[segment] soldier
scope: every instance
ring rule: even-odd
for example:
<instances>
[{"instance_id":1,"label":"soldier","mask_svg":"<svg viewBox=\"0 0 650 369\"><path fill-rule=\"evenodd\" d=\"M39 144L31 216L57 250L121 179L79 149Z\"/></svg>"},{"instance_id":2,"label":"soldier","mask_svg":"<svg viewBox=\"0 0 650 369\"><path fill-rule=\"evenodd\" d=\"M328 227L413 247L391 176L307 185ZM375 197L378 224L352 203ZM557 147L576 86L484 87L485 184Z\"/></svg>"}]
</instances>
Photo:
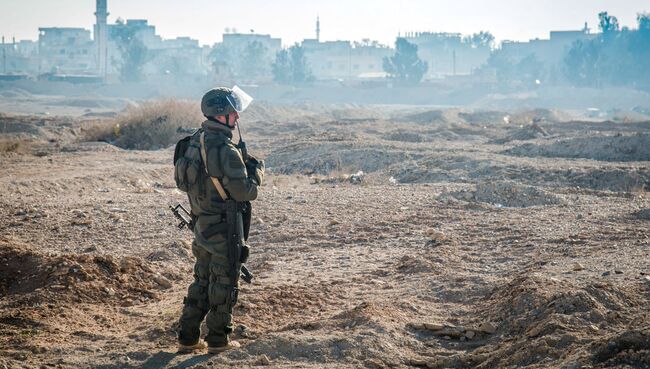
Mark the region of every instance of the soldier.
<instances>
[{"instance_id":1,"label":"soldier","mask_svg":"<svg viewBox=\"0 0 650 369\"><path fill-rule=\"evenodd\" d=\"M201 108L206 119L199 130L189 140L189 144L183 155L175 162L175 177L178 187L188 193L194 225L194 241L191 249L196 259L194 270L194 282L189 286L181 318L178 339L178 353L188 353L208 347L208 353L217 353L240 346L238 342L229 340L229 334L233 331L232 312L237 299L240 268L248 256L248 248L244 243L247 213L250 225L250 201L255 200L264 177L264 163L248 155L242 142L236 146L231 140L240 114L253 99L236 86L232 89L221 87L210 90L202 97ZM205 317L208 331L204 343L200 339L200 324Z\"/></svg>"}]
</instances>

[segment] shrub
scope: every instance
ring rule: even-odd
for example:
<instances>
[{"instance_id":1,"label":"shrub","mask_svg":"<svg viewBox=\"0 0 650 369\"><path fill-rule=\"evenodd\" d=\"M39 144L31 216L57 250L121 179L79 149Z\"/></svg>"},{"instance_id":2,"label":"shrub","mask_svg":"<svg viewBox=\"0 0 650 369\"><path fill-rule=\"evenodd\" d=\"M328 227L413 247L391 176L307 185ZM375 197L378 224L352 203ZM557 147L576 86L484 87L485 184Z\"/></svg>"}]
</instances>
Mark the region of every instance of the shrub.
<instances>
[{"instance_id":1,"label":"shrub","mask_svg":"<svg viewBox=\"0 0 650 369\"><path fill-rule=\"evenodd\" d=\"M85 130L85 140L106 141L124 149L155 150L172 145L187 134L185 127L197 127L204 119L201 113L198 103L191 101L168 99L163 99L144 102L140 104L129 106L113 120L97 122L88 126Z\"/></svg>"}]
</instances>

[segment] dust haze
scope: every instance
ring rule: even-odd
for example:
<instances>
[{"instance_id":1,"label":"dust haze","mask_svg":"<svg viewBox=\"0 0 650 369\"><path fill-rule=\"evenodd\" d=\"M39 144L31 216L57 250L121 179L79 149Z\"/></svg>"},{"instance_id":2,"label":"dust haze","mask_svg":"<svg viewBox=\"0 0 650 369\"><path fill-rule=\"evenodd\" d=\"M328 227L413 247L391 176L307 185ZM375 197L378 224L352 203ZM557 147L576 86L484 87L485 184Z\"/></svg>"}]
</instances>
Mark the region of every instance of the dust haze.
<instances>
[{"instance_id":1,"label":"dust haze","mask_svg":"<svg viewBox=\"0 0 650 369\"><path fill-rule=\"evenodd\" d=\"M163 39L146 19L127 19L109 23L107 1L98 0L95 29L43 27L38 40L2 40L0 95L0 368L179 368L245 367L304 368L650 368L650 71L650 17L640 9L636 24L620 25L614 13L600 12L598 25L577 25L575 30L550 30L548 39L497 43L488 29L471 34L409 31L396 35L395 44L383 45L373 40L321 41L319 19L314 19L314 37L289 46L275 36L227 29L220 44L202 45L190 37ZM218 355L176 355L176 333L184 295L192 277L191 234L179 227L167 206L188 201L173 180L173 144L201 125L200 98L209 87L238 85L256 99L240 118L241 133L252 153L266 161L268 177L254 206L248 266L257 278L242 286L233 335L243 347Z\"/></svg>"}]
</instances>

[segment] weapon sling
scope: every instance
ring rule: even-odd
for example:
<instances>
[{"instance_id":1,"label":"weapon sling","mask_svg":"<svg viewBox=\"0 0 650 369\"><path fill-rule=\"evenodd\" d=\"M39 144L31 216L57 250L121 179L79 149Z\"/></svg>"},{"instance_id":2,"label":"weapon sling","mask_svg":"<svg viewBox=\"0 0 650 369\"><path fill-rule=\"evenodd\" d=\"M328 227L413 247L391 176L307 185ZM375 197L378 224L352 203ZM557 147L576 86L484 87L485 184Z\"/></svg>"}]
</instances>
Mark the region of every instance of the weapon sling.
<instances>
[{"instance_id":1,"label":"weapon sling","mask_svg":"<svg viewBox=\"0 0 650 369\"><path fill-rule=\"evenodd\" d=\"M200 139L201 157L202 155L203 164L206 173L210 178L217 191L221 197L224 201L228 200L228 196L218 178L209 175L207 167L207 156L205 146L205 133L201 131Z\"/></svg>"}]
</instances>

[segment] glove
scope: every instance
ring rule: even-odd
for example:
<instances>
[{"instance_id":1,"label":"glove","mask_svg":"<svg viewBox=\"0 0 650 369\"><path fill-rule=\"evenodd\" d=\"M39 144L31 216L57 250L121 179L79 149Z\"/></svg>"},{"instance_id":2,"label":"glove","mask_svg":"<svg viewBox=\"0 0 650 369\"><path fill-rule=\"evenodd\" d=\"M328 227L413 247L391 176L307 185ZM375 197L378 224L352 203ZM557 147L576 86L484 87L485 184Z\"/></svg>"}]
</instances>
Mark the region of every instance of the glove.
<instances>
[{"instance_id":1,"label":"glove","mask_svg":"<svg viewBox=\"0 0 650 369\"><path fill-rule=\"evenodd\" d=\"M264 166L264 162L259 160L253 156L249 155L245 163L246 168L248 175L248 177L254 179L257 183L260 187L263 183L265 167Z\"/></svg>"},{"instance_id":2,"label":"glove","mask_svg":"<svg viewBox=\"0 0 650 369\"><path fill-rule=\"evenodd\" d=\"M263 183L265 171L264 161L259 161L256 166L254 171L255 179L260 187Z\"/></svg>"}]
</instances>

